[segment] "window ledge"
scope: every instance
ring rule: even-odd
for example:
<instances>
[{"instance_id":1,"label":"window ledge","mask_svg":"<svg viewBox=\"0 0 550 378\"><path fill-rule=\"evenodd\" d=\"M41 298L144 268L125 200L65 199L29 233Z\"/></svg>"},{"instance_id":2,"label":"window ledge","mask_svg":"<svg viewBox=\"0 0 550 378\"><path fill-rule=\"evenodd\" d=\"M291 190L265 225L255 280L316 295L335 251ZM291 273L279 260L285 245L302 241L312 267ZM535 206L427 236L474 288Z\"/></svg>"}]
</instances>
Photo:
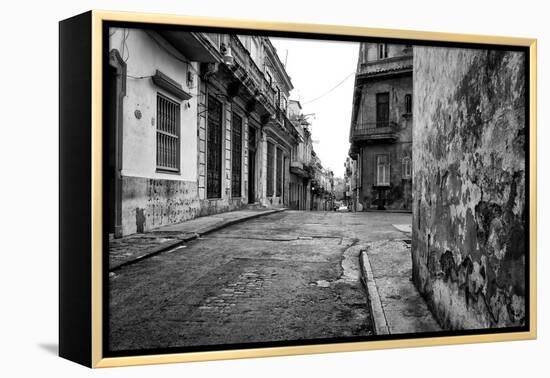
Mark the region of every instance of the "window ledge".
<instances>
[{"instance_id":1,"label":"window ledge","mask_svg":"<svg viewBox=\"0 0 550 378\"><path fill-rule=\"evenodd\" d=\"M192 95L185 91L184 91L182 86L177 82L160 71L156 70L155 76L152 76L152 80L154 84L170 93L171 94L176 97L181 101L185 101L191 99Z\"/></svg>"}]
</instances>

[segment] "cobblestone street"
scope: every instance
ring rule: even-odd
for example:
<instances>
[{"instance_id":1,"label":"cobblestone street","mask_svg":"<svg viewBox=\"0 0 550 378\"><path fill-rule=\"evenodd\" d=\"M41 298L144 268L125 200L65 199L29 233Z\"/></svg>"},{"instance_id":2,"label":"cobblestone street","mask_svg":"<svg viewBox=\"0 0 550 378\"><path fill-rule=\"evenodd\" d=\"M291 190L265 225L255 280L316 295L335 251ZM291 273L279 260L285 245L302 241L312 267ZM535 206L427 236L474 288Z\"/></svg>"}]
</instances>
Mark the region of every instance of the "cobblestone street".
<instances>
[{"instance_id":1,"label":"cobblestone street","mask_svg":"<svg viewBox=\"0 0 550 378\"><path fill-rule=\"evenodd\" d=\"M411 214L366 212L354 213L286 211L237 224L120 269L110 274L110 350L123 350L262 342L322 339L351 336L367 336L372 334L372 326L365 292L359 280L359 251L363 243L385 239L404 239L404 234L395 228L392 224L410 224Z\"/></svg>"}]
</instances>

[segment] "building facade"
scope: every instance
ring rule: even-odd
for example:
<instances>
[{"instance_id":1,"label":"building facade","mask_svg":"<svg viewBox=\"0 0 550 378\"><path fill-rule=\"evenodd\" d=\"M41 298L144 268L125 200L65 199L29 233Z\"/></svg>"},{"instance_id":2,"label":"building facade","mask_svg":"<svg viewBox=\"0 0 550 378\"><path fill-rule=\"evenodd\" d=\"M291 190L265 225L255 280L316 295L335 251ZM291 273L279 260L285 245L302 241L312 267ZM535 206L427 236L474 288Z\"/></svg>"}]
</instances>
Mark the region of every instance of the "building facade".
<instances>
[{"instance_id":1,"label":"building facade","mask_svg":"<svg viewBox=\"0 0 550 378\"><path fill-rule=\"evenodd\" d=\"M199 33L165 30L156 32L138 29L111 29L107 120L109 155L108 181L109 185L109 232L118 237L192 219L199 216L234 210L250 204L273 207L289 206L290 153L300 136L287 115L288 99L292 84L271 43L267 37Z\"/></svg>"},{"instance_id":2,"label":"building facade","mask_svg":"<svg viewBox=\"0 0 550 378\"><path fill-rule=\"evenodd\" d=\"M412 204L412 91L412 78L413 51L412 46L381 43L362 43L360 47L359 58L355 80L350 137L351 146L349 156L356 161L357 178L356 189L356 208L385 210L390 209L412 210Z\"/></svg>"},{"instance_id":3,"label":"building facade","mask_svg":"<svg viewBox=\"0 0 550 378\"><path fill-rule=\"evenodd\" d=\"M312 153L313 149L311 135L309 128L310 124L304 116L299 101L294 100L290 100L289 105L289 118L294 125L299 135L299 143L295 144L291 154L290 177L290 208L297 210L309 210L311 207L311 179L313 178L312 161Z\"/></svg>"},{"instance_id":4,"label":"building facade","mask_svg":"<svg viewBox=\"0 0 550 378\"><path fill-rule=\"evenodd\" d=\"M362 211L362 205L359 204L358 200L359 196L358 189L358 184L357 165L357 161L348 156L344 164L345 168L344 180L345 182L345 196L346 204L349 210L354 211Z\"/></svg>"}]
</instances>

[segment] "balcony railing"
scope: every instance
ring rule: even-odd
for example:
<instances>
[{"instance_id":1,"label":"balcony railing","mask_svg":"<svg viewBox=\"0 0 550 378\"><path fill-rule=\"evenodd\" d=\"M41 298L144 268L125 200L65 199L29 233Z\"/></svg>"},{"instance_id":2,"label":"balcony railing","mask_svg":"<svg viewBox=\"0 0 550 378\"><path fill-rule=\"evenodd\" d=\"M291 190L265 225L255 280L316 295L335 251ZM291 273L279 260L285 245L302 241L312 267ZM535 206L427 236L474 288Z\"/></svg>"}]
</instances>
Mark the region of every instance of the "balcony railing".
<instances>
[{"instance_id":1,"label":"balcony railing","mask_svg":"<svg viewBox=\"0 0 550 378\"><path fill-rule=\"evenodd\" d=\"M264 99L262 102L267 102L272 108L276 108L275 99L275 91L268 82L263 72L254 61L238 37L234 36L230 36L230 48L236 64L240 69L241 73L248 79L249 83L255 87L262 94Z\"/></svg>"},{"instance_id":2,"label":"balcony railing","mask_svg":"<svg viewBox=\"0 0 550 378\"><path fill-rule=\"evenodd\" d=\"M356 124L352 131L351 137L353 141L358 141L363 140L367 141L372 140L393 140L397 139L397 134L399 130L399 125L392 121L386 121L384 122L368 122L360 123Z\"/></svg>"},{"instance_id":3,"label":"balcony railing","mask_svg":"<svg viewBox=\"0 0 550 378\"><path fill-rule=\"evenodd\" d=\"M412 71L413 59L412 52L408 52L406 55L389 58L378 60L371 61L361 64L359 71L359 75L374 75L392 72L408 71Z\"/></svg>"}]
</instances>

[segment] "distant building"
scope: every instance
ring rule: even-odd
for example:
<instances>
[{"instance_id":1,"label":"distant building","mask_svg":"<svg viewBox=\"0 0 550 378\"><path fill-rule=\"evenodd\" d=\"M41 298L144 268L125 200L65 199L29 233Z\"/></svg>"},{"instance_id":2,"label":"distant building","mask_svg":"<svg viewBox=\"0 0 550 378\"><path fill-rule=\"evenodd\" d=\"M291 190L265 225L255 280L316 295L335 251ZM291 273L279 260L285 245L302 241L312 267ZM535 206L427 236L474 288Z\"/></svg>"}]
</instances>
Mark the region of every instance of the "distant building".
<instances>
[{"instance_id":1,"label":"distant building","mask_svg":"<svg viewBox=\"0 0 550 378\"><path fill-rule=\"evenodd\" d=\"M108 195L109 233L116 237L149 230L164 225L182 222L200 216L235 210L251 204L255 206L284 207L289 206L289 190L291 153L301 136L287 116L288 98L292 83L268 37L187 32L164 29L155 32L151 30L113 28L110 32L109 84L106 131L109 142L109 168L106 176L110 191Z\"/></svg>"},{"instance_id":2,"label":"distant building","mask_svg":"<svg viewBox=\"0 0 550 378\"><path fill-rule=\"evenodd\" d=\"M344 178L345 182L345 196L346 204L351 211L362 211L362 207L358 210L358 187L357 183L358 181L356 165L357 167L357 161L348 156L344 164L345 168L345 174Z\"/></svg>"},{"instance_id":3,"label":"distant building","mask_svg":"<svg viewBox=\"0 0 550 378\"><path fill-rule=\"evenodd\" d=\"M303 115L301 106L299 101L293 100L289 100L289 118L294 125L299 135L299 142L294 145L291 155L289 192L290 198L290 208L297 210L309 210L311 207L311 181L313 172L311 163L312 159L311 154L313 150L312 143L311 134L309 130L309 123Z\"/></svg>"},{"instance_id":4,"label":"distant building","mask_svg":"<svg viewBox=\"0 0 550 378\"><path fill-rule=\"evenodd\" d=\"M335 177L334 180L334 197L336 201L342 201L346 199L346 183L344 178L340 177Z\"/></svg>"},{"instance_id":5,"label":"distant building","mask_svg":"<svg viewBox=\"0 0 550 378\"><path fill-rule=\"evenodd\" d=\"M351 146L349 155L356 163L357 182L355 188L355 207L366 209L412 209L412 100L412 75L413 53L412 46L381 43L362 43L360 47L359 58L355 80L355 90L353 98L352 121L350 129L350 140Z\"/></svg>"}]
</instances>

